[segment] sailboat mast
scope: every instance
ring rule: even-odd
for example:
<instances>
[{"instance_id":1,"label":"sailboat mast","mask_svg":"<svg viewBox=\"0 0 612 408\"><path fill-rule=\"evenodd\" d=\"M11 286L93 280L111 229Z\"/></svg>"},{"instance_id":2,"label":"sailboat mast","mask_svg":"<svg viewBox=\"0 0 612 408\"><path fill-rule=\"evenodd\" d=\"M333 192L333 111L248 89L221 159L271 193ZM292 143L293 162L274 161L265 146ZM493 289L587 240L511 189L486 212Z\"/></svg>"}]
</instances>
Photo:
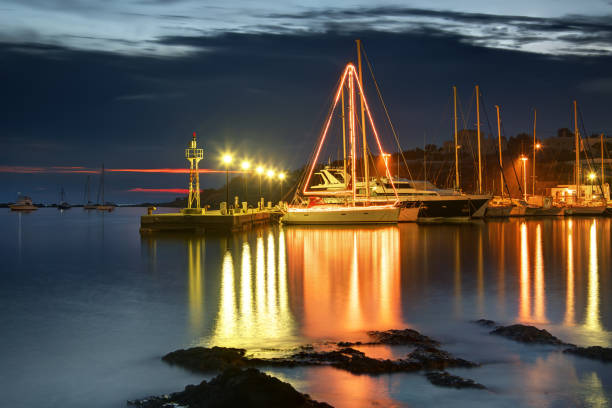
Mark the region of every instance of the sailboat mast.
<instances>
[{"instance_id":1,"label":"sailboat mast","mask_svg":"<svg viewBox=\"0 0 612 408\"><path fill-rule=\"evenodd\" d=\"M502 155L501 132L500 109L498 105L495 105L497 114L498 134L498 146L499 154L500 176L500 192L501 192L500 196L503 198L504 194L503 190L504 184L503 170Z\"/></svg>"},{"instance_id":2,"label":"sailboat mast","mask_svg":"<svg viewBox=\"0 0 612 408\"><path fill-rule=\"evenodd\" d=\"M356 149L355 130L354 93L354 75L352 70L349 74L349 131L351 143L351 161L352 183L352 188L353 200L352 205L355 206L356 198Z\"/></svg>"},{"instance_id":3,"label":"sailboat mast","mask_svg":"<svg viewBox=\"0 0 612 408\"><path fill-rule=\"evenodd\" d=\"M342 114L342 129L343 151L343 173L345 188L348 187L347 173L346 140L346 135L345 112L344 87L341 91Z\"/></svg>"},{"instance_id":4,"label":"sailboat mast","mask_svg":"<svg viewBox=\"0 0 612 408\"><path fill-rule=\"evenodd\" d=\"M366 132L365 117L364 96L362 93L360 96L361 105L360 103L361 111L361 122L363 145L363 157L364 173L366 196L366 202L369 202L370 193L369 184L369 173L368 158L367 149ZM358 80L361 86L362 91L364 91L364 87L362 75L361 52L361 42L358 38L356 41L357 45L358 63L358 73L359 77Z\"/></svg>"},{"instance_id":5,"label":"sailboat mast","mask_svg":"<svg viewBox=\"0 0 612 408\"><path fill-rule=\"evenodd\" d=\"M459 189L459 173L458 152L458 138L457 115L456 86L453 86L454 114L454 139L455 161L455 189Z\"/></svg>"},{"instance_id":6,"label":"sailboat mast","mask_svg":"<svg viewBox=\"0 0 612 408\"><path fill-rule=\"evenodd\" d=\"M532 179L533 177L532 184L532 195L536 196L535 195L536 173L536 130L537 116L537 112L535 108L534 111L534 115L533 136L533 162Z\"/></svg>"},{"instance_id":7,"label":"sailboat mast","mask_svg":"<svg viewBox=\"0 0 612 408\"><path fill-rule=\"evenodd\" d=\"M600 140L601 160L601 182L602 196L605 200L605 194L603 190L604 185L605 183L604 162L604 146L603 139L604 135L602 132L600 135Z\"/></svg>"},{"instance_id":8,"label":"sailboat mast","mask_svg":"<svg viewBox=\"0 0 612 408\"><path fill-rule=\"evenodd\" d=\"M573 101L574 113L574 120L575 124L574 128L575 132L575 176L576 196L578 200L580 197L580 155L579 157L580 151L580 139L577 120L577 101L575 100Z\"/></svg>"},{"instance_id":9,"label":"sailboat mast","mask_svg":"<svg viewBox=\"0 0 612 408\"><path fill-rule=\"evenodd\" d=\"M104 164L102 164L101 181L102 198L102 202L101 205L104 205L105 201L104 194Z\"/></svg>"},{"instance_id":10,"label":"sailboat mast","mask_svg":"<svg viewBox=\"0 0 612 408\"><path fill-rule=\"evenodd\" d=\"M476 93L476 97L477 119L477 134L478 142L477 140L478 148L478 186L479 194L482 194L482 176L481 153L481 135L480 120L479 97L479 87L477 84L475 87Z\"/></svg>"}]
</instances>

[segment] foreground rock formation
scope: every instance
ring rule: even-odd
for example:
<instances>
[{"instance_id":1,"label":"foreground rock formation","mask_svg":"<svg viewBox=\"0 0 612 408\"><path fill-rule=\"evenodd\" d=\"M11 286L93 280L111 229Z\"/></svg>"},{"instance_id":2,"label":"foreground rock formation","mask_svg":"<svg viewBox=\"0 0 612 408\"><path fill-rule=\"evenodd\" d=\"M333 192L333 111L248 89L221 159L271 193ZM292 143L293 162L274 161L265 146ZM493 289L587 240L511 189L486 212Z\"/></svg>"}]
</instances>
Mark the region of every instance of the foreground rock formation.
<instances>
[{"instance_id":1,"label":"foreground rock formation","mask_svg":"<svg viewBox=\"0 0 612 408\"><path fill-rule=\"evenodd\" d=\"M300 408L332 408L329 404L315 401L305 394L299 393L291 385L252 368L243 370L236 368L230 368L208 382L204 381L198 385L188 385L184 391L157 397L150 397L140 400L128 401L128 405L144 408L166 408L182 406L192 408L225 407L260 408L276 407L283 408L295 407Z\"/></svg>"}]
</instances>

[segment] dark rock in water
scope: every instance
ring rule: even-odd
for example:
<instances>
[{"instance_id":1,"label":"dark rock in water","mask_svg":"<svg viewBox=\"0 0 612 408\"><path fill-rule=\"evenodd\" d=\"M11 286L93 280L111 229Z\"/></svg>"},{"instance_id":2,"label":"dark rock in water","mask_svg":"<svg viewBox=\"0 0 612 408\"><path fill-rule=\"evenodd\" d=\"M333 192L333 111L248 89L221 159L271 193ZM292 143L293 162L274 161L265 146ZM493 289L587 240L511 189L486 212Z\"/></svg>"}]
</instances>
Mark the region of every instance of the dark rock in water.
<instances>
[{"instance_id":1,"label":"dark rock in water","mask_svg":"<svg viewBox=\"0 0 612 408\"><path fill-rule=\"evenodd\" d=\"M489 327L495 327L496 323L494 321L486 319L479 319L473 322L482 326Z\"/></svg>"},{"instance_id":2,"label":"dark rock in water","mask_svg":"<svg viewBox=\"0 0 612 408\"><path fill-rule=\"evenodd\" d=\"M146 399L134 401L128 401L129 405L141 408L156 408L187 407L191 408L228 407L255 408L282 407L313 408L332 408L329 404L315 401L305 394L299 393L291 385L252 368L244 370L233 368L226 371L209 381L204 381L198 385L188 385L184 391L158 397L150 397Z\"/></svg>"},{"instance_id":3,"label":"dark rock in water","mask_svg":"<svg viewBox=\"0 0 612 408\"><path fill-rule=\"evenodd\" d=\"M414 371L419 369L418 364L410 364L402 360L398 360L394 361L390 360L376 359L368 357L363 352L350 348L343 348L339 350L315 352L301 352L293 355L292 359L299 364L304 365L315 365L328 364L355 374L379 374L403 371Z\"/></svg>"},{"instance_id":4,"label":"dark rock in water","mask_svg":"<svg viewBox=\"0 0 612 408\"><path fill-rule=\"evenodd\" d=\"M408 361L419 363L422 369L437 369L441 370L448 367L477 367L479 364L455 357L443 350L440 350L434 347L419 346L413 351L407 355Z\"/></svg>"},{"instance_id":5,"label":"dark rock in water","mask_svg":"<svg viewBox=\"0 0 612 408\"><path fill-rule=\"evenodd\" d=\"M559 345L565 345L565 343L556 337L552 335L547 331L543 329L539 329L533 326L518 324L507 326L501 326L490 332L490 334L500 335L520 342L529 343Z\"/></svg>"},{"instance_id":6,"label":"dark rock in water","mask_svg":"<svg viewBox=\"0 0 612 408\"><path fill-rule=\"evenodd\" d=\"M387 359L377 359L366 356L363 352L350 348L345 348L338 350L318 352L303 352L293 355L292 359L299 364L308 365L328 364L355 374L367 374L374 375L398 372L410 372L427 369L443 369L449 367L476 367L478 364L454 357L448 352L429 346L420 346L408 355L406 359L391 360Z\"/></svg>"},{"instance_id":7,"label":"dark rock in water","mask_svg":"<svg viewBox=\"0 0 612 408\"><path fill-rule=\"evenodd\" d=\"M244 349L217 347L208 348L202 347L195 347L187 349L182 349L169 353L162 358L162 360L171 364L181 366L192 370L205 372L225 370L231 367L244 367L252 365L250 360L245 356L246 350Z\"/></svg>"},{"instance_id":8,"label":"dark rock in water","mask_svg":"<svg viewBox=\"0 0 612 408\"><path fill-rule=\"evenodd\" d=\"M439 343L427 336L421 334L417 331L412 329L405 329L401 330L373 331L368 331L368 335L374 338L376 341L369 344L406 345L415 345L438 346Z\"/></svg>"},{"instance_id":9,"label":"dark rock in water","mask_svg":"<svg viewBox=\"0 0 612 408\"><path fill-rule=\"evenodd\" d=\"M465 388L486 389L485 386L470 379L465 379L461 377L455 376L443 371L433 372L427 372L426 376L431 383L438 386L458 388Z\"/></svg>"},{"instance_id":10,"label":"dark rock in water","mask_svg":"<svg viewBox=\"0 0 612 408\"><path fill-rule=\"evenodd\" d=\"M574 347L564 350L564 353L569 353L588 358L593 359L599 360L605 362L612 362L612 348L608 348L597 346L591 346L589 347Z\"/></svg>"},{"instance_id":11,"label":"dark rock in water","mask_svg":"<svg viewBox=\"0 0 612 408\"><path fill-rule=\"evenodd\" d=\"M354 342L350 342L343 341L336 343L339 347L350 347L358 345L362 345L363 343L360 341Z\"/></svg>"}]
</instances>

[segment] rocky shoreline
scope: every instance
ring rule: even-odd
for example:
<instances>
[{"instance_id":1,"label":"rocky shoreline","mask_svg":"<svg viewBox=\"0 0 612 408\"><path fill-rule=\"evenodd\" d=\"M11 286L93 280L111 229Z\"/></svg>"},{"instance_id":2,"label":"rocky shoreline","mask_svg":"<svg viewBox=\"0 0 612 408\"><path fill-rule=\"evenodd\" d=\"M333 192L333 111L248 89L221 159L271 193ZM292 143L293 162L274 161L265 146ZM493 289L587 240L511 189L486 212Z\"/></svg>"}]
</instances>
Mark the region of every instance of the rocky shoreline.
<instances>
[{"instance_id":1,"label":"rocky shoreline","mask_svg":"<svg viewBox=\"0 0 612 408\"><path fill-rule=\"evenodd\" d=\"M366 332L372 341L360 342L343 341L318 345L304 345L292 350L285 350L284 356L273 358L258 358L247 355L247 349L218 347L196 347L172 351L161 358L164 362L200 373L219 373L215 378L196 385L189 385L183 391L161 396L129 401L128 405L144 408L256 407L332 407L326 403L313 400L306 394L301 393L288 384L258 370L267 367L286 367L329 366L358 375L377 375L401 372L422 372L427 380L434 386L486 390L486 385L448 373L447 368L476 368L481 364L456 357L441 348L441 343L413 329L394 329L385 331L372 331ZM606 362L612 361L612 349L594 346L580 347L564 342L543 329L521 324L501 326L490 320L481 319L474 322L482 326L494 329L488 333L523 343L568 347L562 352ZM385 359L373 358L356 348L363 345L414 346L412 350L401 359Z\"/></svg>"}]
</instances>

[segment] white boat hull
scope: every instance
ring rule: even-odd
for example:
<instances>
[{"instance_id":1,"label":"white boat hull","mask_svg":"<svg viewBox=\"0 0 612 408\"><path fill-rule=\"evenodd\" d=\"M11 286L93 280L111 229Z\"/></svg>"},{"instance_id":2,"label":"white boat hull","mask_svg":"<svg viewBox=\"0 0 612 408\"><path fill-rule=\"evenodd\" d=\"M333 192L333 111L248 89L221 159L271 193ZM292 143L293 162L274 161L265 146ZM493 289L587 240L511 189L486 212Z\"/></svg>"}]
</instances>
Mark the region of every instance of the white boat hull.
<instances>
[{"instance_id":1,"label":"white boat hull","mask_svg":"<svg viewBox=\"0 0 612 408\"><path fill-rule=\"evenodd\" d=\"M392 207L386 207L382 208L336 208L323 209L319 208L307 209L288 209L281 219L282 224L311 225L330 225L353 224L377 224L398 223L400 212L400 208ZM416 213L418 216L418 208Z\"/></svg>"}]
</instances>

